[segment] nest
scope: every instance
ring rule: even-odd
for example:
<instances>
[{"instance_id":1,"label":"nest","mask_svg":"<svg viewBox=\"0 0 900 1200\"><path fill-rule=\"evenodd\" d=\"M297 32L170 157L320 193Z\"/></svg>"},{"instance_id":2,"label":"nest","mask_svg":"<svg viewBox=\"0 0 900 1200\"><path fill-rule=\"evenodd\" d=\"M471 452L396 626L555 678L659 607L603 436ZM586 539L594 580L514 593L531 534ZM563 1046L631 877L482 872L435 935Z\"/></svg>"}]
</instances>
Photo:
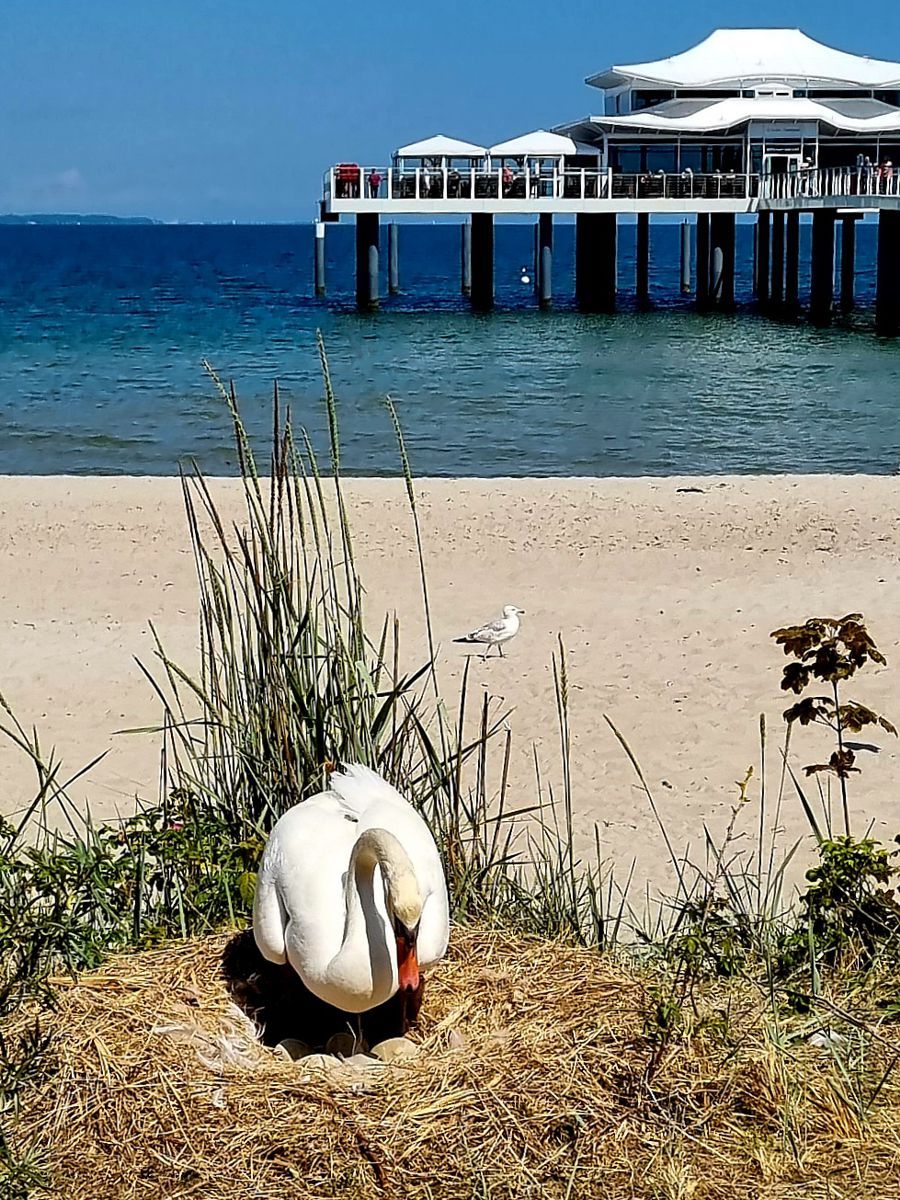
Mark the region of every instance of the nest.
<instances>
[{"instance_id":1,"label":"nest","mask_svg":"<svg viewBox=\"0 0 900 1200\"><path fill-rule=\"evenodd\" d=\"M860 1112L826 1051L801 1038L786 1051L773 1048L764 1001L750 985L717 985L695 996L674 1037L652 1036L659 1005L653 979L589 950L490 931L457 929L448 958L428 979L415 1058L366 1070L314 1071L266 1046L234 1003L221 971L226 935L118 958L64 986L51 1020L55 1046L43 1080L30 1090L16 1130L17 1145L42 1152L50 1183L37 1197L232 1200L236 1197L449 1200L603 1197L607 1200L776 1200L896 1196L900 1182L900 1098L889 1080L867 1112Z\"/></svg>"}]
</instances>

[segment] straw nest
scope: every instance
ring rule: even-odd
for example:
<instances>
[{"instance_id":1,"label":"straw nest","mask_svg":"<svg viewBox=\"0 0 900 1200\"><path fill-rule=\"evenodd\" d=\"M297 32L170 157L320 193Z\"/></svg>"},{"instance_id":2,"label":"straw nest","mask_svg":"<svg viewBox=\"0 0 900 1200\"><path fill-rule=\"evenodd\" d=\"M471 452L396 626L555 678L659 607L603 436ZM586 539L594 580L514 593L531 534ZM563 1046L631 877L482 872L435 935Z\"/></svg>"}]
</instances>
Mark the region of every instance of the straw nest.
<instances>
[{"instance_id":1,"label":"straw nest","mask_svg":"<svg viewBox=\"0 0 900 1200\"><path fill-rule=\"evenodd\" d=\"M654 1010L654 981L592 952L545 941L460 928L447 961L429 977L415 1059L367 1069L314 1070L286 1058L256 1041L229 999L220 970L226 935L122 957L63 987L52 1021L55 1047L42 1082L29 1091L16 1140L44 1151L51 1188L37 1194L77 1200L140 1197L442 1198L604 1197L661 1200L896 1196L900 1179L900 1099L889 1080L867 1113L860 1113L828 1052L799 1037L786 1049L774 1050L763 1001L751 986L718 986L694 998L680 1032L662 1051L648 1032Z\"/></svg>"}]
</instances>

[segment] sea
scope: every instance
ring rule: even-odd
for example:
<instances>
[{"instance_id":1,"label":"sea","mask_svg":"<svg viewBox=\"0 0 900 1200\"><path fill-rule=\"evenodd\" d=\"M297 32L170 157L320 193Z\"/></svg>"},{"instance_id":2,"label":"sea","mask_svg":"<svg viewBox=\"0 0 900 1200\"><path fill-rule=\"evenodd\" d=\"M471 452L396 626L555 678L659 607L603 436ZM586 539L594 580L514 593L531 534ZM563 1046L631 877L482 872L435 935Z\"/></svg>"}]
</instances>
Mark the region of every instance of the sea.
<instances>
[{"instance_id":1,"label":"sea","mask_svg":"<svg viewBox=\"0 0 900 1200\"><path fill-rule=\"evenodd\" d=\"M495 242L496 308L491 314L474 315L459 290L459 225L404 224L399 230L401 295L384 298L380 312L360 315L355 309L353 223L327 227L327 296L313 296L313 226L0 226L0 474L171 474L194 460L210 476L236 471L232 432L226 407L202 365L208 359L224 381L234 381L245 423L264 462L271 421L273 384L277 379L283 403L324 454L327 434L316 332L325 339L338 405L344 471L386 477L401 469L385 398L391 396L399 414L413 471L420 476L626 476L734 473L896 473L900 467L900 342L876 338L872 326L876 228L864 222L858 230L857 312L826 330L764 318L753 308L751 224L738 225L737 312L727 315L699 315L680 293L678 224L651 226L651 307L639 312L634 300L634 225L620 224L617 313L585 316L574 305L574 225L559 222L555 231L553 311L539 312L532 283L533 225L498 224ZM802 262L808 263L809 226L802 226Z\"/></svg>"}]
</instances>

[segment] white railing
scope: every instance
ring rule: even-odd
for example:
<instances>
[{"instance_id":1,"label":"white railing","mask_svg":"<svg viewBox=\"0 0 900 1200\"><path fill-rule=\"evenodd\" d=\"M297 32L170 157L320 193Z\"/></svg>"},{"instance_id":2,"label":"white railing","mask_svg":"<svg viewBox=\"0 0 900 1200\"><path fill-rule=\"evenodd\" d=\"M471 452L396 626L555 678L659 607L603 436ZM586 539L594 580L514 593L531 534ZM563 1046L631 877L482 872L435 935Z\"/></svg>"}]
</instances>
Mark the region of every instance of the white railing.
<instances>
[{"instance_id":1,"label":"white railing","mask_svg":"<svg viewBox=\"0 0 900 1200\"><path fill-rule=\"evenodd\" d=\"M900 170L887 165L882 167L866 166L856 168L842 167L784 173L762 176L759 197L770 200L790 200L806 198L847 198L856 196L871 197L900 197Z\"/></svg>"},{"instance_id":2,"label":"white railing","mask_svg":"<svg viewBox=\"0 0 900 1200\"><path fill-rule=\"evenodd\" d=\"M663 200L708 199L712 200L745 199L760 194L760 176L732 173L695 174L691 172L620 174L609 168L556 168L551 172L532 173L528 169L515 171L508 167L457 169L366 167L354 164L340 164L326 172L323 193L327 200L375 199L393 201L451 202L470 199L523 200L560 199L580 200L601 199L658 199Z\"/></svg>"}]
</instances>

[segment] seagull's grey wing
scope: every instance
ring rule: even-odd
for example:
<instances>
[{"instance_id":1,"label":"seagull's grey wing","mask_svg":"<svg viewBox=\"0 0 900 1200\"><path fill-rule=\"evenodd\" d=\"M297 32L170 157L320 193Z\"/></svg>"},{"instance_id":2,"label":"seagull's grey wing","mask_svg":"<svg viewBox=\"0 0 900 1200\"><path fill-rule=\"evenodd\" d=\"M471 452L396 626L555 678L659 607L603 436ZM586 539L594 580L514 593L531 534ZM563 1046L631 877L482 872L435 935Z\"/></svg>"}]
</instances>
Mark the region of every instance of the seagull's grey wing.
<instances>
[{"instance_id":1,"label":"seagull's grey wing","mask_svg":"<svg viewBox=\"0 0 900 1200\"><path fill-rule=\"evenodd\" d=\"M500 618L487 623L473 632L469 635L472 639L485 641L486 640L491 640L499 634L506 632L508 628L505 619Z\"/></svg>"}]
</instances>

